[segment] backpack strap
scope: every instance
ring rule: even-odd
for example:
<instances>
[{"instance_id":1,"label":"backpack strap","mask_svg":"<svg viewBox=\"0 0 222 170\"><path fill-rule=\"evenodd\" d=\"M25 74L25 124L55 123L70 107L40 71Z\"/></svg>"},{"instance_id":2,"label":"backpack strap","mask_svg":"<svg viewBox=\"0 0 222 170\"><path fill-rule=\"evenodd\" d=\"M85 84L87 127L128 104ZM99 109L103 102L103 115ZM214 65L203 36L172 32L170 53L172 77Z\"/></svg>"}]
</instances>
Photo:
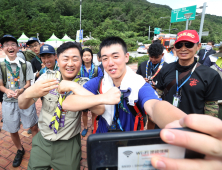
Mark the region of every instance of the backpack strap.
<instances>
[{"instance_id":1,"label":"backpack strap","mask_svg":"<svg viewBox=\"0 0 222 170\"><path fill-rule=\"evenodd\" d=\"M25 63L20 62L21 66L22 66L22 70L25 82L26 82L26 76L27 64L25 60Z\"/></svg>"},{"instance_id":2,"label":"backpack strap","mask_svg":"<svg viewBox=\"0 0 222 170\"><path fill-rule=\"evenodd\" d=\"M5 62L0 62L1 69L3 82L3 85L6 86L7 78L6 71L7 73L6 66Z\"/></svg>"},{"instance_id":3,"label":"backpack strap","mask_svg":"<svg viewBox=\"0 0 222 170\"><path fill-rule=\"evenodd\" d=\"M94 72L93 77L97 77L98 75L98 67L97 64L94 68Z\"/></svg>"},{"instance_id":4,"label":"backpack strap","mask_svg":"<svg viewBox=\"0 0 222 170\"><path fill-rule=\"evenodd\" d=\"M24 56L26 61L27 61L26 52L25 50L25 52L21 51L20 51Z\"/></svg>"}]
</instances>

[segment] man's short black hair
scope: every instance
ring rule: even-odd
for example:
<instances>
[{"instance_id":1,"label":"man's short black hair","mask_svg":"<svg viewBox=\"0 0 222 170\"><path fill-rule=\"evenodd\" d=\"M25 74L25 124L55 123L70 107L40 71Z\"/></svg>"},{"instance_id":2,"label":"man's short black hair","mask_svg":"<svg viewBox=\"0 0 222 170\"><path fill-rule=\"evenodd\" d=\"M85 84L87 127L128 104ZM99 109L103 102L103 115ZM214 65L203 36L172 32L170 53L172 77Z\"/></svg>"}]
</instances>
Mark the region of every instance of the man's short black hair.
<instances>
[{"instance_id":1,"label":"man's short black hair","mask_svg":"<svg viewBox=\"0 0 222 170\"><path fill-rule=\"evenodd\" d=\"M214 41L210 40L212 41L208 41L208 43L211 43L214 47L215 42L214 44Z\"/></svg>"},{"instance_id":2,"label":"man's short black hair","mask_svg":"<svg viewBox=\"0 0 222 170\"><path fill-rule=\"evenodd\" d=\"M101 55L100 50L97 54L98 57L101 58Z\"/></svg>"},{"instance_id":3,"label":"man's short black hair","mask_svg":"<svg viewBox=\"0 0 222 170\"><path fill-rule=\"evenodd\" d=\"M66 50L72 48L77 48L78 49L81 56L82 58L82 52L81 54L82 49L81 46L77 43L69 42L65 42L67 43L64 43L57 48L57 57L60 57L58 56Z\"/></svg>"},{"instance_id":4,"label":"man's short black hair","mask_svg":"<svg viewBox=\"0 0 222 170\"><path fill-rule=\"evenodd\" d=\"M127 46L123 39L122 39L119 37L109 37L107 38L101 42L100 47L100 52L101 54L101 49L104 47L108 47L112 45L118 44L122 46L124 53L125 55L127 52Z\"/></svg>"},{"instance_id":5,"label":"man's short black hair","mask_svg":"<svg viewBox=\"0 0 222 170\"><path fill-rule=\"evenodd\" d=\"M156 43L152 44L149 46L148 52L150 57L153 57L158 58L161 54L162 56L163 52L164 48L162 44Z\"/></svg>"},{"instance_id":6,"label":"man's short black hair","mask_svg":"<svg viewBox=\"0 0 222 170\"><path fill-rule=\"evenodd\" d=\"M155 43L157 43L161 44L161 40L155 40L154 39L153 44Z\"/></svg>"}]
</instances>

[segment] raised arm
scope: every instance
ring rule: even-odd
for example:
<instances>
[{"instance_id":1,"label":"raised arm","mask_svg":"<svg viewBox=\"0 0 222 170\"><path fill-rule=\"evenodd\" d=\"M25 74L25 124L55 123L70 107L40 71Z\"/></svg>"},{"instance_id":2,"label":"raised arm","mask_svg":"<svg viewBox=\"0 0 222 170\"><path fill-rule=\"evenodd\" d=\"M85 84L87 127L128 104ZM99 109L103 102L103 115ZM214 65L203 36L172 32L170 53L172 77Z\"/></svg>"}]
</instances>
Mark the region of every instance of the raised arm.
<instances>
[{"instance_id":1,"label":"raised arm","mask_svg":"<svg viewBox=\"0 0 222 170\"><path fill-rule=\"evenodd\" d=\"M164 128L167 124L180 119L187 115L182 111L169 103L170 102L155 100L157 99L153 99L145 102L144 107L144 108L147 113L151 118L160 128Z\"/></svg>"},{"instance_id":2,"label":"raised arm","mask_svg":"<svg viewBox=\"0 0 222 170\"><path fill-rule=\"evenodd\" d=\"M19 96L18 101L19 108L24 109L26 109L30 107L35 101L34 99L40 98L40 97L44 96L49 93L49 91L58 87L58 83L60 83L55 79L52 79L48 80L42 80L38 81L33 85L28 88Z\"/></svg>"}]
</instances>

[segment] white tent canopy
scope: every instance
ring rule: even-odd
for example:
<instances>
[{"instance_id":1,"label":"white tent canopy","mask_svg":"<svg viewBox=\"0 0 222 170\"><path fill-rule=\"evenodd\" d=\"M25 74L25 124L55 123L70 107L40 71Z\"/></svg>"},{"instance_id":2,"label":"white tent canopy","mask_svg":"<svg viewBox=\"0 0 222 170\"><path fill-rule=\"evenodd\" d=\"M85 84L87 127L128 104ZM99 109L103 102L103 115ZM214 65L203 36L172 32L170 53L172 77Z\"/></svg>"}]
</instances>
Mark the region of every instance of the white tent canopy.
<instances>
[{"instance_id":1,"label":"white tent canopy","mask_svg":"<svg viewBox=\"0 0 222 170\"><path fill-rule=\"evenodd\" d=\"M72 39L68 36L67 35L66 33L65 35L61 40L64 42L75 41Z\"/></svg>"},{"instance_id":2,"label":"white tent canopy","mask_svg":"<svg viewBox=\"0 0 222 170\"><path fill-rule=\"evenodd\" d=\"M47 40L46 41L44 44L48 44L54 47L55 48L57 48L64 42L58 38L54 35L54 32L51 37Z\"/></svg>"},{"instance_id":3,"label":"white tent canopy","mask_svg":"<svg viewBox=\"0 0 222 170\"><path fill-rule=\"evenodd\" d=\"M26 42L30 39L24 34L24 31L21 36L16 40L19 42Z\"/></svg>"}]
</instances>

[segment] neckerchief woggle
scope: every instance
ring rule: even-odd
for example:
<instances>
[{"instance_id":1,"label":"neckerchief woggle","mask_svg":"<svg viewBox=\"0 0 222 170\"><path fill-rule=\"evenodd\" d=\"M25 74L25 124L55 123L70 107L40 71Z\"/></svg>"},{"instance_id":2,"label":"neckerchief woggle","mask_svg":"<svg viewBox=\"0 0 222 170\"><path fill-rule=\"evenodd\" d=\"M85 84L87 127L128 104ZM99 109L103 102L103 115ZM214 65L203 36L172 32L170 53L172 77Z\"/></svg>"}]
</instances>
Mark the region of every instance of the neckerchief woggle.
<instances>
[{"instance_id":1,"label":"neckerchief woggle","mask_svg":"<svg viewBox=\"0 0 222 170\"><path fill-rule=\"evenodd\" d=\"M153 80L153 78L155 78L156 75L159 73L160 70L160 71L164 63L164 60L163 59L161 59L161 62L157 64L153 70L155 70L158 67L158 69L155 74L151 78L151 80ZM146 78L148 78L148 66L149 66L149 62L150 62L150 60L147 61L147 65L146 65ZM152 67L152 61L150 66ZM151 72L151 75L152 75L152 72ZM160 64L160 65L159 64ZM159 66L159 67L158 66ZM150 69L151 70L151 69Z\"/></svg>"},{"instance_id":2,"label":"neckerchief woggle","mask_svg":"<svg viewBox=\"0 0 222 170\"><path fill-rule=\"evenodd\" d=\"M92 79L93 78L93 74L95 66L92 62L91 67L91 69L89 73L89 77L87 78ZM80 71L81 73L81 77L85 77L84 74L85 65L82 64Z\"/></svg>"},{"instance_id":3,"label":"neckerchief woggle","mask_svg":"<svg viewBox=\"0 0 222 170\"><path fill-rule=\"evenodd\" d=\"M54 113L54 115L51 120L49 127L51 130L54 124L54 133L57 134L59 127L61 115L62 109L62 103L65 99L71 92L67 93L67 94L65 93L64 95L60 94L59 97L57 107ZM78 82L80 77L80 72L79 72L76 77L75 77L73 81L76 82ZM57 70L56 78L59 79L61 77L61 73L58 71Z\"/></svg>"},{"instance_id":4,"label":"neckerchief woggle","mask_svg":"<svg viewBox=\"0 0 222 170\"><path fill-rule=\"evenodd\" d=\"M18 64L16 68L16 73L13 73L10 63L5 59L4 60L4 61L8 70L9 70L14 79L15 83L15 87L18 87L19 89L18 81L19 77L20 69L18 66Z\"/></svg>"},{"instance_id":5,"label":"neckerchief woggle","mask_svg":"<svg viewBox=\"0 0 222 170\"><path fill-rule=\"evenodd\" d=\"M190 76L178 87L178 70L176 70L176 78L177 90L176 94L178 95L179 91L180 88L188 81L195 70L195 69L197 65L197 63L196 63L191 72Z\"/></svg>"}]
</instances>

